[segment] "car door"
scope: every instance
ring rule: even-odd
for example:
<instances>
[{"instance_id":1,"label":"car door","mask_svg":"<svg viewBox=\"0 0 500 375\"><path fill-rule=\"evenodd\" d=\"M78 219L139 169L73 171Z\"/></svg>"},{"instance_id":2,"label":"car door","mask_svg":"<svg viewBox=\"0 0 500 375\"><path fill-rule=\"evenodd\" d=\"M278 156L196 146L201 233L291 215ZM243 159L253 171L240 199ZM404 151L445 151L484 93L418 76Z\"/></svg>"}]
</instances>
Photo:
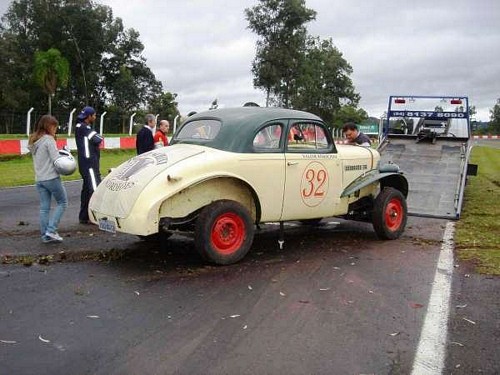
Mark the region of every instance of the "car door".
<instances>
[{"instance_id":1,"label":"car door","mask_svg":"<svg viewBox=\"0 0 500 375\"><path fill-rule=\"evenodd\" d=\"M285 178L285 162L283 150L284 146L284 138L282 135L287 124L287 120L275 120L262 126L257 130L252 142L253 152L241 156L239 165L243 169L242 173L255 191L259 200L262 221L278 221L281 217Z\"/></svg>"},{"instance_id":2,"label":"car door","mask_svg":"<svg viewBox=\"0 0 500 375\"><path fill-rule=\"evenodd\" d=\"M331 216L340 200L341 180L341 165L331 136L324 124L316 121L290 120L287 129L287 134L285 141L285 183L282 214L280 220L296 220L325 217Z\"/></svg>"}]
</instances>

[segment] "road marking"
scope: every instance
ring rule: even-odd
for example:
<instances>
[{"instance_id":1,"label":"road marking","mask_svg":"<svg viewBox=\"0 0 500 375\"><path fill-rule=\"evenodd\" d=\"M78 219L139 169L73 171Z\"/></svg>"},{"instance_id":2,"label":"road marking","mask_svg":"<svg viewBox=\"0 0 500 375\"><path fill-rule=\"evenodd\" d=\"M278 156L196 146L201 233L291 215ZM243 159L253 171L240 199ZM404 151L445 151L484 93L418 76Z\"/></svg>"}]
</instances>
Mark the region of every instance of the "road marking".
<instances>
[{"instance_id":1,"label":"road marking","mask_svg":"<svg viewBox=\"0 0 500 375\"><path fill-rule=\"evenodd\" d=\"M447 327L453 268L453 252L454 244L453 239L455 228L454 222L447 222L443 237L443 242L438 261L429 303L424 322L419 343L413 365L412 375L442 374L445 360L447 337Z\"/></svg>"}]
</instances>

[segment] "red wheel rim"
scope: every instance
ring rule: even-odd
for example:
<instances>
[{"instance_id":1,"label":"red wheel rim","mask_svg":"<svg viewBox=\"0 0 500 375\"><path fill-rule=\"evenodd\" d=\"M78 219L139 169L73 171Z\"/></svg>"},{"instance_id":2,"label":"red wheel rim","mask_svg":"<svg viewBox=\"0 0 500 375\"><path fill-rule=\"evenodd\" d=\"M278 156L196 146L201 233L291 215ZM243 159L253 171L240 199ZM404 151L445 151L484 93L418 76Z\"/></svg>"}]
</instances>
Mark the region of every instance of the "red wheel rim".
<instances>
[{"instance_id":1,"label":"red wheel rim","mask_svg":"<svg viewBox=\"0 0 500 375\"><path fill-rule=\"evenodd\" d=\"M387 228L391 231L395 231L399 229L403 221L403 207L401 201L396 198L392 198L388 203L385 210L385 220Z\"/></svg>"},{"instance_id":2,"label":"red wheel rim","mask_svg":"<svg viewBox=\"0 0 500 375\"><path fill-rule=\"evenodd\" d=\"M219 216L212 227L211 236L212 245L216 251L222 254L230 254L238 250L244 242L245 236L245 224L241 217L232 213L226 213Z\"/></svg>"}]
</instances>

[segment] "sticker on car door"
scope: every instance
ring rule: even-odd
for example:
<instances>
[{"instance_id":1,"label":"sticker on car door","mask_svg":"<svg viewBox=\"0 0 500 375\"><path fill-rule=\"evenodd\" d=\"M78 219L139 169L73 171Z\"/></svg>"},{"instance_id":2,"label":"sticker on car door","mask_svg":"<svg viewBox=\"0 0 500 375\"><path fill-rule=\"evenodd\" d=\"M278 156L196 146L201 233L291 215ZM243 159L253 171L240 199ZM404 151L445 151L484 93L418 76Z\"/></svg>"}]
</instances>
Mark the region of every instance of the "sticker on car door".
<instances>
[{"instance_id":1,"label":"sticker on car door","mask_svg":"<svg viewBox=\"0 0 500 375\"><path fill-rule=\"evenodd\" d=\"M322 163L315 161L308 164L304 170L301 181L300 191L302 200L304 204L310 207L314 207L320 204L326 197L328 190L329 180L328 171Z\"/></svg>"}]
</instances>

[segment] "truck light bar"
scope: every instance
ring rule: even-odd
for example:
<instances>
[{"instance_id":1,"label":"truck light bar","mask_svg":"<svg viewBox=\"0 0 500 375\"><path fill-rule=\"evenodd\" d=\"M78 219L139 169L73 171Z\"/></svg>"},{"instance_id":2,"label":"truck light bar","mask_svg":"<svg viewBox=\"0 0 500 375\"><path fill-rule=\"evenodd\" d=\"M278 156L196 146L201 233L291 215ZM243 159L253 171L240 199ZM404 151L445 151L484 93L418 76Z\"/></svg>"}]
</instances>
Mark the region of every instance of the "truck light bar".
<instances>
[{"instance_id":1,"label":"truck light bar","mask_svg":"<svg viewBox=\"0 0 500 375\"><path fill-rule=\"evenodd\" d=\"M456 104L454 105L461 104L462 104L462 100L460 99L453 99L449 102L452 104Z\"/></svg>"},{"instance_id":2,"label":"truck light bar","mask_svg":"<svg viewBox=\"0 0 500 375\"><path fill-rule=\"evenodd\" d=\"M405 99L397 98L396 98L394 102L396 103L394 104L402 104L406 103L406 100Z\"/></svg>"}]
</instances>

